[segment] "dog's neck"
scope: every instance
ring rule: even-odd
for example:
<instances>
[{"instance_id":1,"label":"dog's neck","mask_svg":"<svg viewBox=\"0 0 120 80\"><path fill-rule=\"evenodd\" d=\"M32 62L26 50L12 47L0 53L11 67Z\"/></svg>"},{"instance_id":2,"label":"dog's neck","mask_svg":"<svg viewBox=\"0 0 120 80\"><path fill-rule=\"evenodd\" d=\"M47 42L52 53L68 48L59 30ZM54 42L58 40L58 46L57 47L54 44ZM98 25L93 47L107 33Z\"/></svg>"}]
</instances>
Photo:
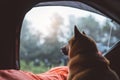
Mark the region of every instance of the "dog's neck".
<instances>
[{"instance_id":1,"label":"dog's neck","mask_svg":"<svg viewBox=\"0 0 120 80\"><path fill-rule=\"evenodd\" d=\"M79 54L80 55L85 55L90 57L93 56L98 56L98 53L100 57L100 54L98 50L93 50L89 49L83 50L77 49L79 50L74 51L74 49L71 49L70 53L68 54L70 54L69 57L70 59ZM92 50L92 54L91 52Z\"/></svg>"},{"instance_id":2,"label":"dog's neck","mask_svg":"<svg viewBox=\"0 0 120 80\"><path fill-rule=\"evenodd\" d=\"M89 53L89 51L78 51L80 50L74 52L74 54L73 52L74 56L73 55L70 57L70 61L68 62L74 61L71 63L79 63L77 62L85 64L84 63L86 62L90 64L95 62L97 63L92 65L96 65L98 63L104 63L108 65L109 65L109 61L103 56L102 57L102 53L98 52L100 51L96 52ZM91 62L90 63L90 61L91 61Z\"/></svg>"}]
</instances>

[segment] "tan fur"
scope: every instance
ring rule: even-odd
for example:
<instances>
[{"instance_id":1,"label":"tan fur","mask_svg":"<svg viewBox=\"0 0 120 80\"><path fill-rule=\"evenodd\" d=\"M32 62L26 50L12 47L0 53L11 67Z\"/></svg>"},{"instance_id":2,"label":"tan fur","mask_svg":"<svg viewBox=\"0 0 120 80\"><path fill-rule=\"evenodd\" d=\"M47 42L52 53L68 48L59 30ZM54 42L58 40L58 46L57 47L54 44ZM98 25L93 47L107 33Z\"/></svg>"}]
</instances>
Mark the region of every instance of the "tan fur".
<instances>
[{"instance_id":1,"label":"tan fur","mask_svg":"<svg viewBox=\"0 0 120 80\"><path fill-rule=\"evenodd\" d=\"M75 28L75 34L70 40L68 45L66 46L68 47L64 47L64 50L69 50L65 52L69 57L69 64L68 62L69 70L68 79L66 80L119 80L115 72L112 71L109 67L109 62L106 58L99 54L98 54L99 52L96 45L95 41L87 36L85 33L86 32L81 33L78 31L76 27Z\"/></svg>"}]
</instances>

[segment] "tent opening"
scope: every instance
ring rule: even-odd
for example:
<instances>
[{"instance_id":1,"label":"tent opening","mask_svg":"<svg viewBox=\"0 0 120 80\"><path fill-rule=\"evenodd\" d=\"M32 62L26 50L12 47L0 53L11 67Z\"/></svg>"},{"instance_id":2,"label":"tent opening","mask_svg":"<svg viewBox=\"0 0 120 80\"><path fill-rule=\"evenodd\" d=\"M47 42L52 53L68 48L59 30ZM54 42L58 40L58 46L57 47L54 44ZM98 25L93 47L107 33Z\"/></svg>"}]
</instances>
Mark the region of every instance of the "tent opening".
<instances>
[{"instance_id":1,"label":"tent opening","mask_svg":"<svg viewBox=\"0 0 120 80\"><path fill-rule=\"evenodd\" d=\"M60 66L67 65L67 62L68 60L66 56L64 56L60 50L61 47L66 44L69 39L70 39L74 32L73 31L74 25L78 25L77 26L79 29L79 31L85 31L85 33L91 37L96 41L98 48L103 54L111 48L120 38L119 32L120 28L120 26L116 23L110 19L104 16L92 12L83 10L78 8L67 6L46 6L42 4L38 4L37 6L39 5L43 5L38 7L33 7L25 16L24 20L23 21L21 33L20 42L20 61L21 69L24 70L31 71L35 73L41 73L46 71L51 68L56 66Z\"/></svg>"}]
</instances>

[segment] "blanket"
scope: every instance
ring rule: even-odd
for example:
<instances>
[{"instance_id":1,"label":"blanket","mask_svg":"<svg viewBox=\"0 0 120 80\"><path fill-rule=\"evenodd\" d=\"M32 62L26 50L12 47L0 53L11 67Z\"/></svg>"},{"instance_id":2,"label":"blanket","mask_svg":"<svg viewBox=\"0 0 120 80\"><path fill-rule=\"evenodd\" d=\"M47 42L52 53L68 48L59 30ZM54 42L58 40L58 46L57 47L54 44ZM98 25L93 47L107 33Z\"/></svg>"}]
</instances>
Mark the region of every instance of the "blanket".
<instances>
[{"instance_id":1,"label":"blanket","mask_svg":"<svg viewBox=\"0 0 120 80\"><path fill-rule=\"evenodd\" d=\"M19 70L9 69L11 70L0 70L0 80L66 80L68 73L68 67L64 66L59 66L61 67L57 67L53 68L46 72L45 73L35 74L31 72Z\"/></svg>"}]
</instances>

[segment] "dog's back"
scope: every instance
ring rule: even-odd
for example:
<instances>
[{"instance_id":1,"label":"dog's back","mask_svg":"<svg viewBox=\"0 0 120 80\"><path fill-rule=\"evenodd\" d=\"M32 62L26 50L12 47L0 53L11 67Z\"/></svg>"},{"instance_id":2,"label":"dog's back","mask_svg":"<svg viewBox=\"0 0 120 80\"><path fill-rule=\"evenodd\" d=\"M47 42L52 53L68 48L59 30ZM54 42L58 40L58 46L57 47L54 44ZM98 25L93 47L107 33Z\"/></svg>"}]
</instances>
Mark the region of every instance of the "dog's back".
<instances>
[{"instance_id":1,"label":"dog's back","mask_svg":"<svg viewBox=\"0 0 120 80\"><path fill-rule=\"evenodd\" d=\"M104 57L100 54L99 53L99 52L96 45L95 41L87 36L84 32L82 33L81 34L75 26L75 35L70 39L69 43L68 47L69 46L67 50L69 51L66 51L68 56L69 56L69 60L70 59L68 64L69 68L69 73L68 80L119 80L118 76L117 75L114 71L109 68L109 61Z\"/></svg>"}]
</instances>

